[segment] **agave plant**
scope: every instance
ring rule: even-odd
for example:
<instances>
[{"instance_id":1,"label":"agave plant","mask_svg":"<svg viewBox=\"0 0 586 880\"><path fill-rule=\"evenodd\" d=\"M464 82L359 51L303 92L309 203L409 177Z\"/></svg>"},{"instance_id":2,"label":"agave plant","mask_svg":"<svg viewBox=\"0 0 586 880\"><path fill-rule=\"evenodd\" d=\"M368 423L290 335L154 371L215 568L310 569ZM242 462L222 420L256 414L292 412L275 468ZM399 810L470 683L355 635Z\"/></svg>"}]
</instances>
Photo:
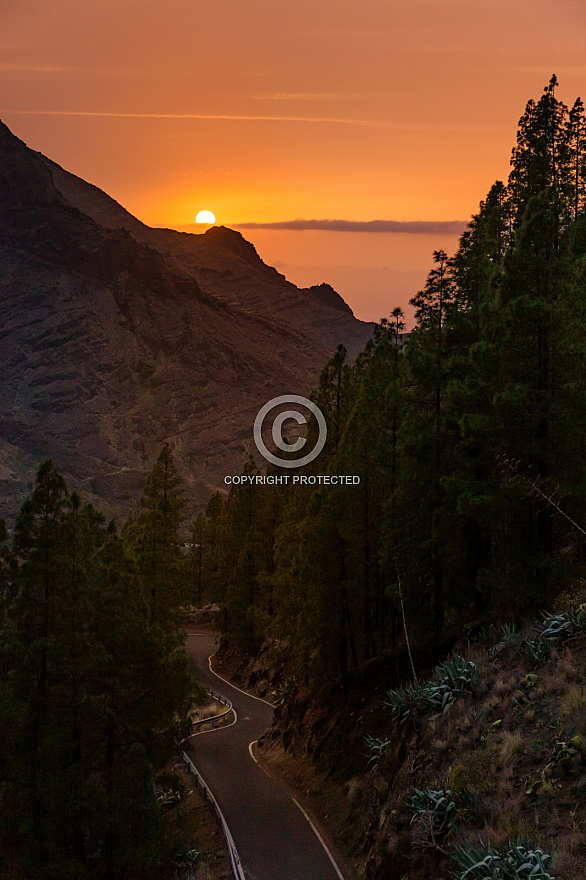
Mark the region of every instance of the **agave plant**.
<instances>
[{"instance_id":1,"label":"agave plant","mask_svg":"<svg viewBox=\"0 0 586 880\"><path fill-rule=\"evenodd\" d=\"M478 672L475 663L467 661L459 655L454 655L451 659L446 661L435 668L434 673L434 678L425 685L423 689L424 699L431 708L444 712L453 701L463 692L473 692L478 682Z\"/></svg>"},{"instance_id":2,"label":"agave plant","mask_svg":"<svg viewBox=\"0 0 586 880\"><path fill-rule=\"evenodd\" d=\"M553 648L562 640L582 629L586 620L586 605L584 604L567 612L557 614L543 613L543 622L539 624L536 637L523 643L522 649L524 654L536 667L543 665L549 657Z\"/></svg>"},{"instance_id":3,"label":"agave plant","mask_svg":"<svg viewBox=\"0 0 586 880\"><path fill-rule=\"evenodd\" d=\"M551 655L552 647L552 642L540 634L535 639L524 641L522 648L522 652L533 665L535 667L539 667L543 665Z\"/></svg>"},{"instance_id":4,"label":"agave plant","mask_svg":"<svg viewBox=\"0 0 586 880\"><path fill-rule=\"evenodd\" d=\"M517 648L521 639L520 635L517 631L515 622L511 623L512 624L506 623L502 626L502 639L490 649L490 656L493 658L497 657L506 647Z\"/></svg>"},{"instance_id":5,"label":"agave plant","mask_svg":"<svg viewBox=\"0 0 586 880\"><path fill-rule=\"evenodd\" d=\"M424 688L416 682L411 682L406 685L395 690L389 690L386 695L386 700L383 701L383 706L390 708L394 715L403 722L424 703L425 699Z\"/></svg>"},{"instance_id":6,"label":"agave plant","mask_svg":"<svg viewBox=\"0 0 586 880\"><path fill-rule=\"evenodd\" d=\"M456 826L453 815L456 808L450 789L431 789L421 790L415 789L411 799L412 816L411 824L415 826L414 840L422 846L436 847L455 832Z\"/></svg>"},{"instance_id":7,"label":"agave plant","mask_svg":"<svg viewBox=\"0 0 586 880\"><path fill-rule=\"evenodd\" d=\"M557 614L543 613L544 620L541 631L541 636L546 639L554 642L571 634L574 629L570 616L565 613Z\"/></svg>"},{"instance_id":8,"label":"agave plant","mask_svg":"<svg viewBox=\"0 0 586 880\"><path fill-rule=\"evenodd\" d=\"M368 735L364 735L364 740L370 751L370 756L368 764L374 764L376 765L384 753L390 742L390 740L382 740L378 738L374 738Z\"/></svg>"},{"instance_id":9,"label":"agave plant","mask_svg":"<svg viewBox=\"0 0 586 880\"><path fill-rule=\"evenodd\" d=\"M439 665L435 668L433 678L422 685L411 683L396 690L389 690L383 705L391 709L394 715L404 721L418 709L422 707L432 708L441 712L445 711L461 692L474 692L478 682L478 671L475 664L456 654L450 659Z\"/></svg>"},{"instance_id":10,"label":"agave plant","mask_svg":"<svg viewBox=\"0 0 586 880\"><path fill-rule=\"evenodd\" d=\"M456 862L462 870L457 875L457 880L556 880L547 870L547 863L551 860L551 856L545 853L539 848L531 848L527 845L510 843L508 851L502 855L489 846L477 849L469 845L458 847L453 857Z\"/></svg>"},{"instance_id":11,"label":"agave plant","mask_svg":"<svg viewBox=\"0 0 586 880\"><path fill-rule=\"evenodd\" d=\"M478 671L476 665L471 661L467 661L459 655L455 654L452 658L436 667L434 674L439 680L441 685L447 685L454 693L459 693L465 691L474 691L478 682Z\"/></svg>"},{"instance_id":12,"label":"agave plant","mask_svg":"<svg viewBox=\"0 0 586 880\"><path fill-rule=\"evenodd\" d=\"M512 624L506 623L502 626L503 637L502 641L507 645L514 647L518 644L519 640L519 635L517 632L516 624L513 622Z\"/></svg>"}]
</instances>

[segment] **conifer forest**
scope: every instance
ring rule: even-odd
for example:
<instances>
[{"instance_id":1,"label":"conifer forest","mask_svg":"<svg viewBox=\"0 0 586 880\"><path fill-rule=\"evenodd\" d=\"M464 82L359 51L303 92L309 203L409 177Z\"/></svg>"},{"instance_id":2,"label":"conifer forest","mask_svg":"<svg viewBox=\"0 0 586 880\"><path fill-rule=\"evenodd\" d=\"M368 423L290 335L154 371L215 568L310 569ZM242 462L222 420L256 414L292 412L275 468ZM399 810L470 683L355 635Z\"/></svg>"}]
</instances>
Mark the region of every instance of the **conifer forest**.
<instances>
[{"instance_id":1,"label":"conifer forest","mask_svg":"<svg viewBox=\"0 0 586 880\"><path fill-rule=\"evenodd\" d=\"M352 669L409 637L412 644L463 630L488 616L532 614L551 603L574 579L584 576L586 515L586 120L580 99L569 109L556 98L554 76L538 101L529 101L521 118L508 182L496 181L467 227L454 257L437 250L424 288L415 295L416 328L405 335L402 310L396 308L375 329L374 337L353 364L341 347L323 369L313 398L325 414L329 428L327 447L306 473L356 473L362 480L357 487L236 486L225 500L216 494L194 524L193 590L198 598L222 602L225 632L245 651L254 651L267 632L290 640L291 672L308 685L346 679Z\"/></svg>"}]
</instances>

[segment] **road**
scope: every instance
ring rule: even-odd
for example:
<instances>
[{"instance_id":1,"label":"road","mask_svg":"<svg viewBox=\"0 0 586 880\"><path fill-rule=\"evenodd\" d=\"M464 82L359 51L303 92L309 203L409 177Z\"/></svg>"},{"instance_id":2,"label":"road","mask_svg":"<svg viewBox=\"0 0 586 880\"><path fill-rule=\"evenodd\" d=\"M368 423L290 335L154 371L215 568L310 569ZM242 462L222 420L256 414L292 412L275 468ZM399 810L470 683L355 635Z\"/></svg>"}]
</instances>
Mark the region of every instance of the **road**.
<instances>
[{"instance_id":1,"label":"road","mask_svg":"<svg viewBox=\"0 0 586 880\"><path fill-rule=\"evenodd\" d=\"M247 880L343 880L343 876L335 866L305 816L283 787L263 770L251 757L248 746L260 737L271 723L273 711L272 706L239 690L209 670L208 658L217 648L214 633L190 633L187 639L187 651L201 683L214 689L230 700L237 714L237 724L201 734L189 740L187 751L217 800L233 836Z\"/></svg>"}]
</instances>

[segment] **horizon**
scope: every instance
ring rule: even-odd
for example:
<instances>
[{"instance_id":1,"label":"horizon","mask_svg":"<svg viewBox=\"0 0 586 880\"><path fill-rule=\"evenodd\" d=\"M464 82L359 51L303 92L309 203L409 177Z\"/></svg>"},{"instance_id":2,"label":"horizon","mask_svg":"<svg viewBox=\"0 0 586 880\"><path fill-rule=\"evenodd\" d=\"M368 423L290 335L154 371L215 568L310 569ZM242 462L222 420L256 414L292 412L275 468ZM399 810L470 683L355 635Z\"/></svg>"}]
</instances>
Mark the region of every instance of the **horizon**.
<instances>
[{"instance_id":1,"label":"horizon","mask_svg":"<svg viewBox=\"0 0 586 880\"><path fill-rule=\"evenodd\" d=\"M31 4L10 4L3 21L3 60L0 66L0 115L18 137L71 172L101 188L146 224L185 229L201 209L213 211L218 225L256 224L248 230L254 243L268 224L291 225L295 218L348 218L347 223L436 223L471 217L495 180L506 179L517 123L529 98L537 99L554 72L560 80L558 96L568 104L585 91L586 69L582 56L586 22L581 5L573 0L519 0L514 6L502 0L466 5L459 0L420 0L414 3L346 0L332 13L329 4L302 2L284 10L265 0L243 6L231 0L209 9L174 0L163 11L151 0L131 0L122 7L113 0L90 0L81 7L73 0L61 0L57 8ZM360 313L360 280L348 277L342 293ZM431 252L414 255L412 269L423 280L431 265ZM292 262L288 251L278 258L287 266ZM336 266L343 267L345 254L342 248ZM365 280L373 265L363 265Z\"/></svg>"}]
</instances>

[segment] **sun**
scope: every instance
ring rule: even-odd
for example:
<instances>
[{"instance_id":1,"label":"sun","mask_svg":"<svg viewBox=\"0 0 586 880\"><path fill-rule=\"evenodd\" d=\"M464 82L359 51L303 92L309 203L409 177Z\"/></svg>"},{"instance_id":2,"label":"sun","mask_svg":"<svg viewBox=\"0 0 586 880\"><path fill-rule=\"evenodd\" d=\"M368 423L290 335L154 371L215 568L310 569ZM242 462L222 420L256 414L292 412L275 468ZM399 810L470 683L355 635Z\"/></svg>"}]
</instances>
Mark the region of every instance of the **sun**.
<instances>
[{"instance_id":1,"label":"sun","mask_svg":"<svg viewBox=\"0 0 586 880\"><path fill-rule=\"evenodd\" d=\"M196 223L201 224L213 225L216 221L215 215L211 211L207 210L202 210L197 214L196 219Z\"/></svg>"}]
</instances>

